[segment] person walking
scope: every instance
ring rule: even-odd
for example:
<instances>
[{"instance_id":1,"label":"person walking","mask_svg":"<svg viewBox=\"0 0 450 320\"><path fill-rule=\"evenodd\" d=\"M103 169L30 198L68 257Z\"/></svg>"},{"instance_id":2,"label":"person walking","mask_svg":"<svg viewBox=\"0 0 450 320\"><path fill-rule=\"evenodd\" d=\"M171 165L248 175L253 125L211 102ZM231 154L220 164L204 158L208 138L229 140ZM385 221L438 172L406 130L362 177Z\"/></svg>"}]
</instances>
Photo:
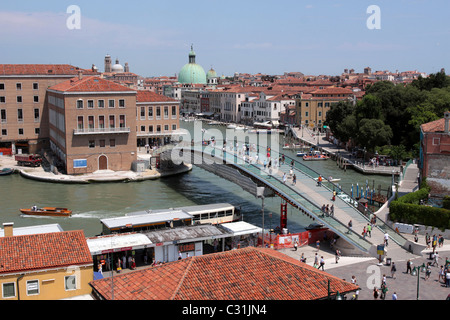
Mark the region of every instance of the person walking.
<instances>
[{"instance_id":1,"label":"person walking","mask_svg":"<svg viewBox=\"0 0 450 320\"><path fill-rule=\"evenodd\" d=\"M287 178L287 176L285 172L283 175L282 181L283 179L283 184L286 184Z\"/></svg>"},{"instance_id":2,"label":"person walking","mask_svg":"<svg viewBox=\"0 0 450 320\"><path fill-rule=\"evenodd\" d=\"M320 251L320 240L317 240L316 243L316 247L317 251Z\"/></svg>"},{"instance_id":3,"label":"person walking","mask_svg":"<svg viewBox=\"0 0 450 320\"><path fill-rule=\"evenodd\" d=\"M391 271L391 278L396 279L396 275L395 274L397 270L394 262L392 262Z\"/></svg>"},{"instance_id":4,"label":"person walking","mask_svg":"<svg viewBox=\"0 0 450 320\"><path fill-rule=\"evenodd\" d=\"M319 264L318 254L316 252L314 259L314 265L312 265L316 268L318 268Z\"/></svg>"},{"instance_id":5,"label":"person walking","mask_svg":"<svg viewBox=\"0 0 450 320\"><path fill-rule=\"evenodd\" d=\"M447 288L450 287L450 270L447 269L446 274L445 272L446 286Z\"/></svg>"},{"instance_id":6,"label":"person walking","mask_svg":"<svg viewBox=\"0 0 450 320\"><path fill-rule=\"evenodd\" d=\"M374 286L373 292L373 296L375 300L377 300L379 295L379 292L377 288L375 287Z\"/></svg>"},{"instance_id":7,"label":"person walking","mask_svg":"<svg viewBox=\"0 0 450 320\"><path fill-rule=\"evenodd\" d=\"M388 291L388 288L386 284L387 283L383 283L381 289L381 294L380 298L381 300L385 300L386 295Z\"/></svg>"},{"instance_id":8,"label":"person walking","mask_svg":"<svg viewBox=\"0 0 450 320\"><path fill-rule=\"evenodd\" d=\"M296 176L294 173L292 180L293 185L296 185Z\"/></svg>"},{"instance_id":9,"label":"person walking","mask_svg":"<svg viewBox=\"0 0 450 320\"><path fill-rule=\"evenodd\" d=\"M333 217L334 217L334 204L332 204L330 208L330 216Z\"/></svg>"},{"instance_id":10,"label":"person walking","mask_svg":"<svg viewBox=\"0 0 450 320\"><path fill-rule=\"evenodd\" d=\"M435 252L434 257L433 266L437 265L438 266L439 266L439 262L438 264L440 258L438 252Z\"/></svg>"},{"instance_id":11,"label":"person walking","mask_svg":"<svg viewBox=\"0 0 450 320\"><path fill-rule=\"evenodd\" d=\"M388 243L389 237L388 233L386 232L384 236L384 243L386 247L388 247Z\"/></svg>"},{"instance_id":12,"label":"person walking","mask_svg":"<svg viewBox=\"0 0 450 320\"><path fill-rule=\"evenodd\" d=\"M323 272L324 270L324 266L325 262L323 256L321 256L320 260L320 264L318 269L322 268Z\"/></svg>"},{"instance_id":13,"label":"person walking","mask_svg":"<svg viewBox=\"0 0 450 320\"><path fill-rule=\"evenodd\" d=\"M428 280L431 274L431 264L432 263L428 262L426 268L426 272L424 280L425 280L426 282L427 278Z\"/></svg>"},{"instance_id":14,"label":"person walking","mask_svg":"<svg viewBox=\"0 0 450 320\"><path fill-rule=\"evenodd\" d=\"M412 263L410 258L407 262L407 268L406 272L408 275L408 273L412 274Z\"/></svg>"},{"instance_id":15,"label":"person walking","mask_svg":"<svg viewBox=\"0 0 450 320\"><path fill-rule=\"evenodd\" d=\"M297 251L298 247L298 242L299 241L295 240L294 245L294 251Z\"/></svg>"},{"instance_id":16,"label":"person walking","mask_svg":"<svg viewBox=\"0 0 450 320\"><path fill-rule=\"evenodd\" d=\"M398 300L398 297L395 291L392 296L392 300Z\"/></svg>"},{"instance_id":17,"label":"person walking","mask_svg":"<svg viewBox=\"0 0 450 320\"><path fill-rule=\"evenodd\" d=\"M368 223L367 226L367 233L369 237L371 237L371 233L372 227L370 223Z\"/></svg>"},{"instance_id":18,"label":"person walking","mask_svg":"<svg viewBox=\"0 0 450 320\"><path fill-rule=\"evenodd\" d=\"M336 249L335 256L335 260L336 264L337 264L341 256L341 253L339 249Z\"/></svg>"}]
</instances>

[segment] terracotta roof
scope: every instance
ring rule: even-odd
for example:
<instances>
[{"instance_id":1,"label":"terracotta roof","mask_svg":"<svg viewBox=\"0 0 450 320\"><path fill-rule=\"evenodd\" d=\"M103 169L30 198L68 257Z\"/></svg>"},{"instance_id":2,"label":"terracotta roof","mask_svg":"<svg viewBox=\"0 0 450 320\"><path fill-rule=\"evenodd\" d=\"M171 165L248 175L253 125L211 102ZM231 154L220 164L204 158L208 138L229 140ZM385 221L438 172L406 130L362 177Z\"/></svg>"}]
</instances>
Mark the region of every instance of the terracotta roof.
<instances>
[{"instance_id":1,"label":"terracotta roof","mask_svg":"<svg viewBox=\"0 0 450 320\"><path fill-rule=\"evenodd\" d=\"M314 300L326 298L329 278L331 291L345 293L357 290L356 286L303 263L274 250L248 247L250 248L240 249L218 253L192 257L141 270L120 275L114 276L114 299L123 300ZM111 279L100 279L90 283L96 293L105 299L111 299Z\"/></svg>"},{"instance_id":2,"label":"terracotta roof","mask_svg":"<svg viewBox=\"0 0 450 320\"><path fill-rule=\"evenodd\" d=\"M92 258L83 231L73 231L6 237L0 238L0 274L39 270L60 267L65 267L74 265L93 264Z\"/></svg>"},{"instance_id":3,"label":"terracotta roof","mask_svg":"<svg viewBox=\"0 0 450 320\"><path fill-rule=\"evenodd\" d=\"M92 75L99 73L88 69L83 69L71 65L61 64L62 65L54 64L0 64L0 76L3 75L77 75L78 70L82 70L84 74L88 74Z\"/></svg>"},{"instance_id":4,"label":"terracotta roof","mask_svg":"<svg viewBox=\"0 0 450 320\"><path fill-rule=\"evenodd\" d=\"M427 123L421 125L421 128L423 132L444 132L445 128L445 118L443 118L441 119ZM450 112L450 111L446 111L449 112Z\"/></svg>"},{"instance_id":5,"label":"terracotta roof","mask_svg":"<svg viewBox=\"0 0 450 320\"><path fill-rule=\"evenodd\" d=\"M312 94L352 94L353 92L352 90L344 88L338 87L327 87L327 88L315 90L316 91L309 92Z\"/></svg>"},{"instance_id":6,"label":"terracotta roof","mask_svg":"<svg viewBox=\"0 0 450 320\"><path fill-rule=\"evenodd\" d=\"M139 90L138 89L136 98L137 102L179 102L176 100L171 98L151 91L145 90Z\"/></svg>"},{"instance_id":7,"label":"terracotta roof","mask_svg":"<svg viewBox=\"0 0 450 320\"><path fill-rule=\"evenodd\" d=\"M116 83L112 81L106 80L96 76L83 76L81 80L77 77L71 79L60 83L53 86L48 89L52 90L66 92L122 92L127 91L134 92L135 90L129 88Z\"/></svg>"}]
</instances>

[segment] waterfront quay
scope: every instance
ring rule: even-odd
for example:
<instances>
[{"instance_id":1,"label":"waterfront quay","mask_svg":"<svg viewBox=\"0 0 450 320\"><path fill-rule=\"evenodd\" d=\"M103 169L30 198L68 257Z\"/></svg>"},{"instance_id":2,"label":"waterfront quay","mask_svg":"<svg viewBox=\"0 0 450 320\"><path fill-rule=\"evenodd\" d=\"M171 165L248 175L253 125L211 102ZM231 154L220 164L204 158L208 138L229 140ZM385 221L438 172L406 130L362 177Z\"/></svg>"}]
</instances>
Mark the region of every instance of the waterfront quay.
<instances>
[{"instance_id":1,"label":"waterfront quay","mask_svg":"<svg viewBox=\"0 0 450 320\"><path fill-rule=\"evenodd\" d=\"M338 166L344 170L351 168L363 174L372 175L392 175L399 176L402 172L401 166L390 166L369 164L362 158L358 158L344 148L342 148L338 145L334 144L327 139L326 134L322 134L319 132L313 132L307 128L303 127L302 128L292 127L291 130L293 137L298 140L304 145L308 145L329 155L336 160Z\"/></svg>"}]
</instances>

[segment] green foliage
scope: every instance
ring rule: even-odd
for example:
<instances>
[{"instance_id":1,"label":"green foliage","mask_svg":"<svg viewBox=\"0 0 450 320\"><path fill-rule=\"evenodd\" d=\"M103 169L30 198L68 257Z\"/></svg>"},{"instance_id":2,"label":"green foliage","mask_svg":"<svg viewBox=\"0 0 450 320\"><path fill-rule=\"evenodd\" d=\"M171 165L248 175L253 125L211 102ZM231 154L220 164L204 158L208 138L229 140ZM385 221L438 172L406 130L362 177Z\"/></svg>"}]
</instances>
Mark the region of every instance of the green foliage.
<instances>
[{"instance_id":1,"label":"green foliage","mask_svg":"<svg viewBox=\"0 0 450 320\"><path fill-rule=\"evenodd\" d=\"M430 191L430 188L424 180L419 190L413 193L405 194L407 195L401 197L397 200L391 202L389 209L389 215L391 220L411 224L420 224L428 226L433 226L442 229L450 229L450 210L447 208L441 208L431 207L423 205L419 205L420 200L426 200Z\"/></svg>"},{"instance_id":2,"label":"green foliage","mask_svg":"<svg viewBox=\"0 0 450 320\"><path fill-rule=\"evenodd\" d=\"M335 137L344 142L353 139L359 147L366 147L372 150L378 150L383 146L389 143L393 158L403 159L409 155L418 156L420 143L420 125L442 118L445 111L450 110L450 77L441 72L431 75L427 78L420 78L407 85L400 84L396 85L389 81L379 81L367 87L365 96L353 106L349 102L344 102L333 105L327 115L327 121Z\"/></svg>"},{"instance_id":3,"label":"green foliage","mask_svg":"<svg viewBox=\"0 0 450 320\"><path fill-rule=\"evenodd\" d=\"M450 196L445 196L443 200L443 208L446 209L450 210Z\"/></svg>"}]
</instances>

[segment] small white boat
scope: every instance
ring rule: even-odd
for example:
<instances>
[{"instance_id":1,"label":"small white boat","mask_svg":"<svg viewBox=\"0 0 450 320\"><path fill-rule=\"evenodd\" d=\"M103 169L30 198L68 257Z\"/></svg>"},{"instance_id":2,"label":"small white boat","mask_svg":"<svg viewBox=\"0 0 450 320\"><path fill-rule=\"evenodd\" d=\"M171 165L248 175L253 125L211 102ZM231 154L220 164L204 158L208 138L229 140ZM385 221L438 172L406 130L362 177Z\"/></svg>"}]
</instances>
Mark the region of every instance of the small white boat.
<instances>
[{"instance_id":1,"label":"small white boat","mask_svg":"<svg viewBox=\"0 0 450 320\"><path fill-rule=\"evenodd\" d=\"M227 126L227 129L235 129L238 127L236 125L232 124L231 124Z\"/></svg>"},{"instance_id":2,"label":"small white boat","mask_svg":"<svg viewBox=\"0 0 450 320\"><path fill-rule=\"evenodd\" d=\"M302 157L306 155L306 153L302 152L297 152L297 157Z\"/></svg>"}]
</instances>

